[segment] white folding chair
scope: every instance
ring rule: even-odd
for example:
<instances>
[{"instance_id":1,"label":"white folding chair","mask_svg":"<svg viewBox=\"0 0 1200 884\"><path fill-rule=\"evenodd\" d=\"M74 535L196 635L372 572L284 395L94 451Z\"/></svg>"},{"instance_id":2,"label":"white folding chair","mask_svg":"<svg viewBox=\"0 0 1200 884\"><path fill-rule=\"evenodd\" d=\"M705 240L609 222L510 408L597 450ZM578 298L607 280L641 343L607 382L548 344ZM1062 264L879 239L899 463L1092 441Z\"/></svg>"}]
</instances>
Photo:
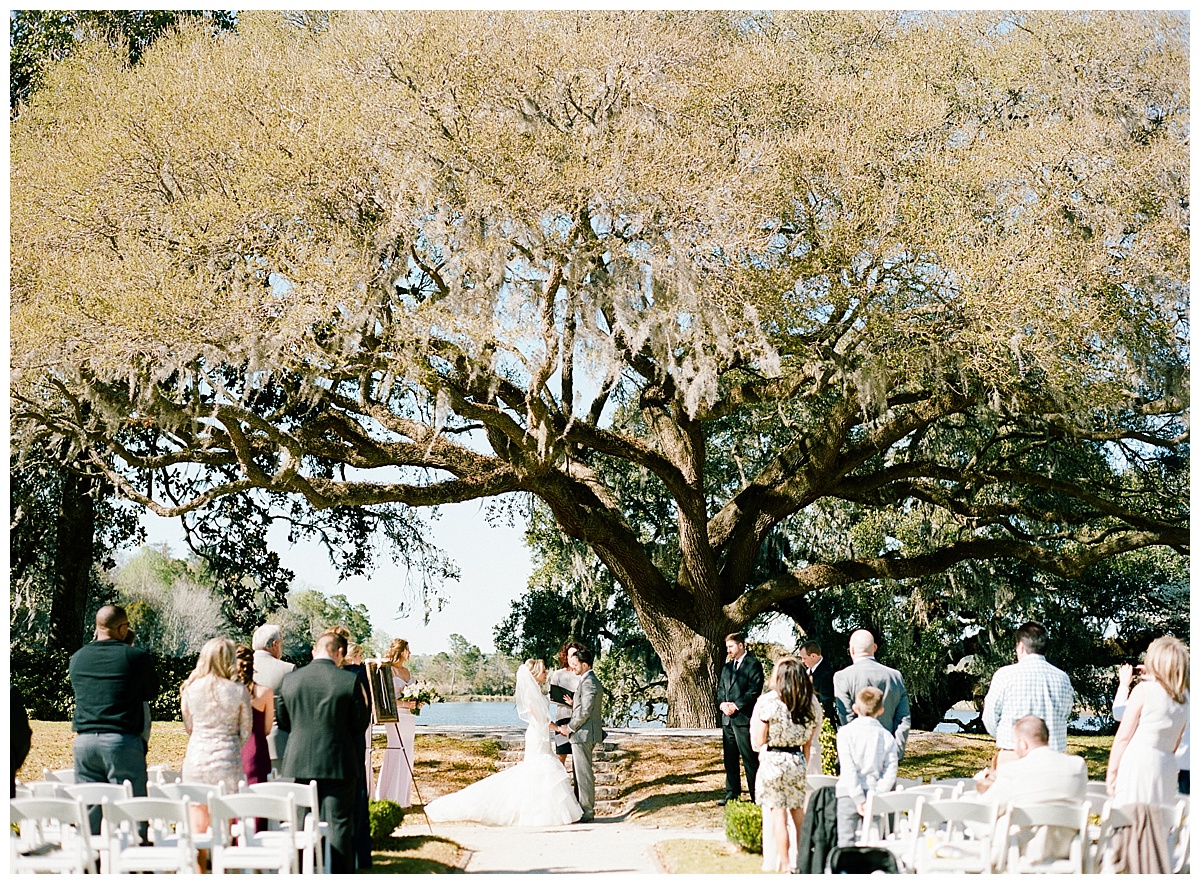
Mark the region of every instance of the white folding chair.
<instances>
[{"instance_id":1,"label":"white folding chair","mask_svg":"<svg viewBox=\"0 0 1200 884\"><path fill-rule=\"evenodd\" d=\"M1133 824L1132 817L1122 808L1114 806L1111 800L1106 800L1101 808L1098 832L1094 845L1090 845L1088 860L1089 871L1104 874L1112 873L1113 838L1117 831Z\"/></svg>"},{"instance_id":2,"label":"white folding chair","mask_svg":"<svg viewBox=\"0 0 1200 884\"><path fill-rule=\"evenodd\" d=\"M1093 803L1093 806L1098 806L1109 799L1106 782L1098 781L1088 781L1086 788L1086 798Z\"/></svg>"},{"instance_id":3,"label":"white folding chair","mask_svg":"<svg viewBox=\"0 0 1200 884\"><path fill-rule=\"evenodd\" d=\"M996 804L967 800L921 800L917 806L913 828L914 843L911 852L914 873L971 873L990 874L993 870L993 846L999 812Z\"/></svg>"},{"instance_id":4,"label":"white folding chair","mask_svg":"<svg viewBox=\"0 0 1200 884\"><path fill-rule=\"evenodd\" d=\"M182 772L161 764L152 766L147 769L148 778L148 782L163 783L176 783L182 781Z\"/></svg>"},{"instance_id":5,"label":"white folding chair","mask_svg":"<svg viewBox=\"0 0 1200 884\"><path fill-rule=\"evenodd\" d=\"M109 845L108 833L104 824L100 807L106 801L113 802L134 797L131 783L127 778L121 784L84 782L61 786L65 796L81 801L88 810L89 818L98 834L96 845L99 857L100 874L106 873L108 869Z\"/></svg>"},{"instance_id":6,"label":"white folding chair","mask_svg":"<svg viewBox=\"0 0 1200 884\"><path fill-rule=\"evenodd\" d=\"M109 838L109 857L108 870L113 873L155 872L188 874L197 873L197 851L191 836L189 806L183 801L136 797L102 805ZM139 828L144 823L147 827L148 844L140 843Z\"/></svg>"},{"instance_id":7,"label":"white folding chair","mask_svg":"<svg viewBox=\"0 0 1200 884\"><path fill-rule=\"evenodd\" d=\"M925 800L920 794L905 792L878 793L869 789L866 798L862 832L857 842L857 846L876 846L883 847L893 852L904 867L911 869L914 824L917 805Z\"/></svg>"},{"instance_id":8,"label":"white folding chair","mask_svg":"<svg viewBox=\"0 0 1200 884\"><path fill-rule=\"evenodd\" d=\"M962 785L945 785L938 783L930 783L904 789L905 794L918 795L926 799L926 801L956 800L962 795Z\"/></svg>"},{"instance_id":9,"label":"white folding chair","mask_svg":"<svg viewBox=\"0 0 1200 884\"><path fill-rule=\"evenodd\" d=\"M223 783L214 784L182 781L173 783L148 783L148 792L151 797L157 797L175 801L183 801L190 804L208 805L213 797L224 795ZM201 832L191 831L192 841L198 849L205 850L211 848L213 840L211 826L208 831Z\"/></svg>"},{"instance_id":10,"label":"white folding chair","mask_svg":"<svg viewBox=\"0 0 1200 884\"><path fill-rule=\"evenodd\" d=\"M1012 804L1002 819L1001 828L1004 833L1004 871L1009 874L1032 873L1052 873L1083 874L1089 849L1088 822L1090 802L1079 803L1048 803ZM1040 839L1050 839L1053 835L1058 842L1069 836L1068 856L1064 858L1042 858L1027 856L1031 845L1039 844ZM1058 829L1057 833L1041 831L1051 827Z\"/></svg>"},{"instance_id":11,"label":"white folding chair","mask_svg":"<svg viewBox=\"0 0 1200 884\"><path fill-rule=\"evenodd\" d=\"M325 874L332 866L332 849L328 822L320 819L320 802L316 782L302 783L278 780L246 786L248 793L292 797L296 803L297 811L302 819L302 826L295 834L296 845L302 855L302 873L307 874Z\"/></svg>"},{"instance_id":12,"label":"white folding chair","mask_svg":"<svg viewBox=\"0 0 1200 884\"><path fill-rule=\"evenodd\" d=\"M806 775L806 788L811 792L823 787L832 786L836 786L838 777L833 775L815 774Z\"/></svg>"},{"instance_id":13,"label":"white folding chair","mask_svg":"<svg viewBox=\"0 0 1200 884\"><path fill-rule=\"evenodd\" d=\"M1187 796L1182 796L1175 804L1159 806L1164 828L1173 873L1179 873L1189 864L1188 857L1190 843L1189 822L1190 802Z\"/></svg>"},{"instance_id":14,"label":"white folding chair","mask_svg":"<svg viewBox=\"0 0 1200 884\"><path fill-rule=\"evenodd\" d=\"M62 798L66 797L65 789L67 785L56 781L36 781L25 784L30 794L28 797L41 798Z\"/></svg>"},{"instance_id":15,"label":"white folding chair","mask_svg":"<svg viewBox=\"0 0 1200 884\"><path fill-rule=\"evenodd\" d=\"M84 805L78 800L66 798L26 798L10 800L10 820L18 825L19 837L13 842L10 871L17 873L57 872L67 874L97 873L95 854L91 844L90 825Z\"/></svg>"},{"instance_id":16,"label":"white folding chair","mask_svg":"<svg viewBox=\"0 0 1200 884\"><path fill-rule=\"evenodd\" d=\"M261 794L241 793L219 797L214 796L209 803L213 839L212 856L212 874L222 874L232 870L255 870L294 874L297 870L295 833L298 827L296 803L290 795L283 797ZM255 817L281 824L279 829L265 834L271 837L258 838L253 832ZM236 824L240 824L241 835L235 839L234 833Z\"/></svg>"},{"instance_id":17,"label":"white folding chair","mask_svg":"<svg viewBox=\"0 0 1200 884\"><path fill-rule=\"evenodd\" d=\"M52 770L48 768L43 768L44 780L66 784L73 784L77 782L77 777L73 768L68 768Z\"/></svg>"},{"instance_id":18,"label":"white folding chair","mask_svg":"<svg viewBox=\"0 0 1200 884\"><path fill-rule=\"evenodd\" d=\"M910 788L922 785L922 780L920 777L916 778L903 778L897 777L893 789L896 791L904 791Z\"/></svg>"}]
</instances>

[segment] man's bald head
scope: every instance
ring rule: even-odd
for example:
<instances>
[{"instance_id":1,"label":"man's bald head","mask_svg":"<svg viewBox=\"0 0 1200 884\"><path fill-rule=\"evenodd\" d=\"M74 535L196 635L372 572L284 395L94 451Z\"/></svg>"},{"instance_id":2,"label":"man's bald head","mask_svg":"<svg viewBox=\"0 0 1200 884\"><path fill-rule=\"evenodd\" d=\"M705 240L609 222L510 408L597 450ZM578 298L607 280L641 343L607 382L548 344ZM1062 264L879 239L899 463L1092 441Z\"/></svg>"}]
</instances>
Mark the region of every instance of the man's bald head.
<instances>
[{"instance_id":1,"label":"man's bald head","mask_svg":"<svg viewBox=\"0 0 1200 884\"><path fill-rule=\"evenodd\" d=\"M123 641L129 632L129 620L125 609L118 605L104 605L97 611L95 620L96 624L95 633L96 640L107 640L114 639Z\"/></svg>"},{"instance_id":2,"label":"man's bald head","mask_svg":"<svg viewBox=\"0 0 1200 884\"><path fill-rule=\"evenodd\" d=\"M95 625L106 630L111 631L128 622L128 617L124 608L118 605L104 605L97 611L95 619Z\"/></svg>"},{"instance_id":3,"label":"man's bald head","mask_svg":"<svg viewBox=\"0 0 1200 884\"><path fill-rule=\"evenodd\" d=\"M1049 739L1049 734L1047 725L1041 718L1033 715L1027 715L1017 720L1013 725L1014 740L1018 756L1022 757L1031 750L1047 746Z\"/></svg>"},{"instance_id":4,"label":"man's bald head","mask_svg":"<svg viewBox=\"0 0 1200 884\"><path fill-rule=\"evenodd\" d=\"M852 658L867 656L872 656L876 650L876 644L872 633L866 629L859 629L851 634L849 642L849 650Z\"/></svg>"}]
</instances>

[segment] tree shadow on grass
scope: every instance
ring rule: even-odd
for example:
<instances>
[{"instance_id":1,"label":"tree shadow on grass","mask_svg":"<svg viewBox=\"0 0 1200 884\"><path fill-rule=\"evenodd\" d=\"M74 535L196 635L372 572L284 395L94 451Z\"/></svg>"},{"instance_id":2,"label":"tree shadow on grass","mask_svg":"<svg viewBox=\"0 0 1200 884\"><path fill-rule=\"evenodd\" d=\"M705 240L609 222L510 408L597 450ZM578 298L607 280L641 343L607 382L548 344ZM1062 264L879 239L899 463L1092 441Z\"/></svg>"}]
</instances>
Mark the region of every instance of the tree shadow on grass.
<instances>
[{"instance_id":1,"label":"tree shadow on grass","mask_svg":"<svg viewBox=\"0 0 1200 884\"><path fill-rule=\"evenodd\" d=\"M697 792L684 792L652 795L636 801L625 816L647 814L666 809L688 805L709 805L713 803L724 794L723 788L709 791Z\"/></svg>"},{"instance_id":2,"label":"tree shadow on grass","mask_svg":"<svg viewBox=\"0 0 1200 884\"><path fill-rule=\"evenodd\" d=\"M455 841L438 836L424 835L391 837L386 845L373 851L371 868L365 872L371 874L454 874L463 872L459 865L466 851Z\"/></svg>"}]
</instances>

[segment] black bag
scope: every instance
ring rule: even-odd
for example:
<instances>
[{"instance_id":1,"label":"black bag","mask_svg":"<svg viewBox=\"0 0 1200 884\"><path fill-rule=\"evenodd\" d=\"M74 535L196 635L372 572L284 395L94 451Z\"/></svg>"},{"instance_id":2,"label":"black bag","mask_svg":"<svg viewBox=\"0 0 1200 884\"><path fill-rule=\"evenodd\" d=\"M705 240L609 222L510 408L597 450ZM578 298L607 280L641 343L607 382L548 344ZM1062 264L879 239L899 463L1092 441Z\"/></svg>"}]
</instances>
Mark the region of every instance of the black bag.
<instances>
[{"instance_id":1,"label":"black bag","mask_svg":"<svg viewBox=\"0 0 1200 884\"><path fill-rule=\"evenodd\" d=\"M888 849L880 847L868 847L847 846L835 848L829 855L826 871L832 874L866 874L878 872L899 874L899 867L896 858Z\"/></svg>"}]
</instances>

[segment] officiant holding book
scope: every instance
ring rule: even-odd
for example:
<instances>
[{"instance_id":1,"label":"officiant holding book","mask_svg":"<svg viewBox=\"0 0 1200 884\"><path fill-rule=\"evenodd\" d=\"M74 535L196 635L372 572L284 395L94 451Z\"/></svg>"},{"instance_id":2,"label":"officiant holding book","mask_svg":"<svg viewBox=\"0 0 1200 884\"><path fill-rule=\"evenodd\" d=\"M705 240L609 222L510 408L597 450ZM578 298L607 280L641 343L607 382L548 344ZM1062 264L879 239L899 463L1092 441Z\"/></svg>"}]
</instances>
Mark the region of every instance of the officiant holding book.
<instances>
[{"instance_id":1,"label":"officiant holding book","mask_svg":"<svg viewBox=\"0 0 1200 884\"><path fill-rule=\"evenodd\" d=\"M561 667L551 673L548 679L550 698L553 704L553 724L558 725L567 725L570 720L574 695L579 685L580 677L571 669L571 663L576 651L584 646L579 642L572 640L563 644L558 654L558 661ZM567 759L571 754L570 738L555 733L555 751L558 758L565 768Z\"/></svg>"}]
</instances>

